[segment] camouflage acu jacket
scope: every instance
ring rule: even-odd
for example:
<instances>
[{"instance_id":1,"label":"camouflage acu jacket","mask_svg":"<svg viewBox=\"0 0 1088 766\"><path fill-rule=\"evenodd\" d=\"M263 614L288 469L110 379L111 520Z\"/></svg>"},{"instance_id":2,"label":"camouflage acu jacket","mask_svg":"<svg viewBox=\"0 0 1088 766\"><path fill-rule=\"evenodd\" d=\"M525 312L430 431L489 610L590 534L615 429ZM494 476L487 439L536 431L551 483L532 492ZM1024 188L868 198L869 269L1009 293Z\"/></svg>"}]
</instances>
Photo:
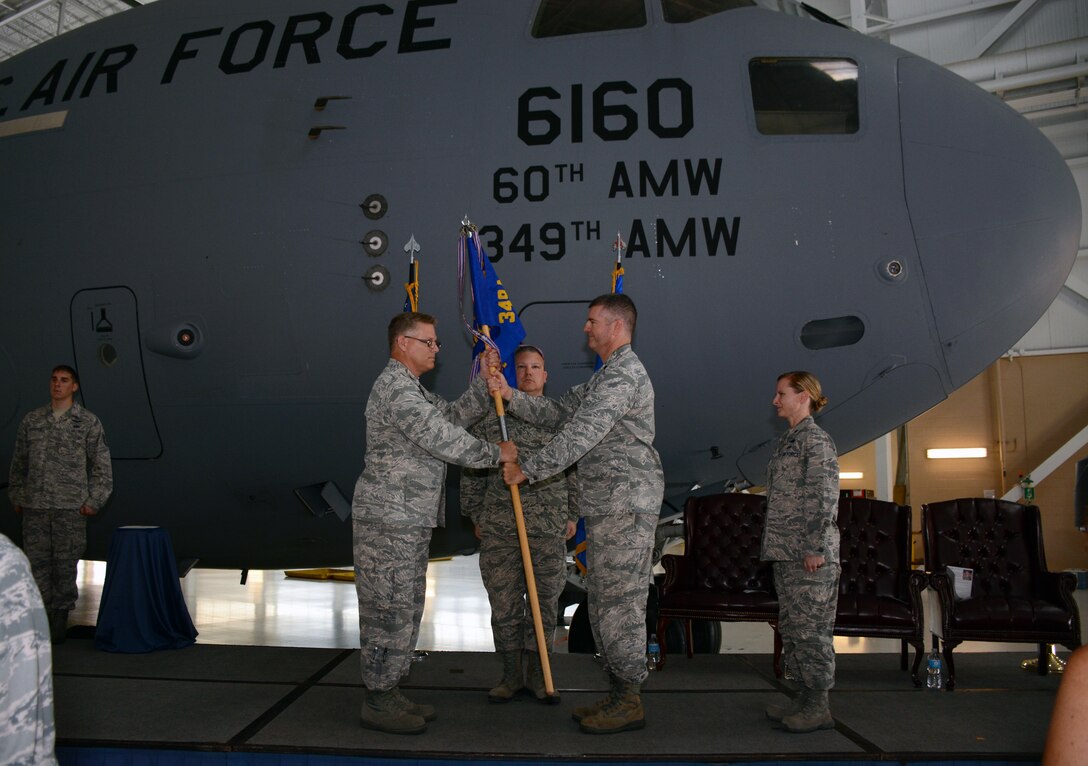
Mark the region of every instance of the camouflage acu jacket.
<instances>
[{"instance_id":1,"label":"camouflage acu jacket","mask_svg":"<svg viewBox=\"0 0 1088 766\"><path fill-rule=\"evenodd\" d=\"M97 417L76 402L60 419L54 419L51 403L29 412L20 423L9 473L9 497L13 505L41 509L77 509L85 504L97 510L103 507L112 493L113 483L110 455L102 426Z\"/></svg>"},{"instance_id":2,"label":"camouflage acu jacket","mask_svg":"<svg viewBox=\"0 0 1088 766\"><path fill-rule=\"evenodd\" d=\"M563 535L567 521L576 521L578 516L577 486L574 466L563 472L534 484L521 486L520 495L527 536L546 536ZM460 500L462 512L489 534L514 535L516 531L510 491L504 482L501 470L464 468L461 473ZM509 434L518 447L520 460L524 460L553 438L555 431L530 424L508 415L506 421ZM501 438L498 417L493 412L470 429L471 433L488 442L498 442Z\"/></svg>"},{"instance_id":3,"label":"camouflage acu jacket","mask_svg":"<svg viewBox=\"0 0 1088 766\"><path fill-rule=\"evenodd\" d=\"M26 557L6 536L0 534L0 763L12 766L56 766L54 754L55 736L53 704L52 665L47 618Z\"/></svg>"},{"instance_id":4,"label":"camouflage acu jacket","mask_svg":"<svg viewBox=\"0 0 1088 766\"><path fill-rule=\"evenodd\" d=\"M829 561L838 562L840 537L836 522L839 487L837 454L833 440L809 416L781 436L776 444L768 466L767 503L767 516L764 529L761 559L776 561L800 561L807 555L822 555Z\"/></svg>"},{"instance_id":5,"label":"camouflage acu jacket","mask_svg":"<svg viewBox=\"0 0 1088 766\"><path fill-rule=\"evenodd\" d=\"M480 378L455 402L447 402L441 397L425 390L419 381L401 362L391 359L373 385L366 407L366 450L363 470L356 484L353 497L353 518L381 521L387 523L432 527L444 524L443 497L447 462L474 467L498 466L500 447L477 439L465 430L485 414L481 402L486 401L486 384Z\"/></svg>"},{"instance_id":6,"label":"camouflage acu jacket","mask_svg":"<svg viewBox=\"0 0 1088 766\"><path fill-rule=\"evenodd\" d=\"M510 403L510 412L519 418L547 428L560 429L554 439L521 463L521 468L532 484L549 477L577 462L581 515L588 517L626 513L660 513L664 484L660 458L655 448L654 390L644 367L629 344L617 349L587 383L572 388L558 401L545 397L531 397L515 390Z\"/></svg>"}]
</instances>

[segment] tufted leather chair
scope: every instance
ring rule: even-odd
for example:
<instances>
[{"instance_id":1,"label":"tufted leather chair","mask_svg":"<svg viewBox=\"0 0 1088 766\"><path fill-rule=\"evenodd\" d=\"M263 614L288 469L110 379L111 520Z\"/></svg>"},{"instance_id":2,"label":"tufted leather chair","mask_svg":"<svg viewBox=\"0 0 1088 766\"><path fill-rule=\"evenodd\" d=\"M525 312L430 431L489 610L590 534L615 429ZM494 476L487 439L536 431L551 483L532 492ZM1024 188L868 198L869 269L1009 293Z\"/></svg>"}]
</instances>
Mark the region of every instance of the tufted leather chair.
<instances>
[{"instance_id":1,"label":"tufted leather chair","mask_svg":"<svg viewBox=\"0 0 1088 766\"><path fill-rule=\"evenodd\" d=\"M777 631L778 603L769 562L760 562L763 526L766 514L765 497L752 494L728 493L688 498L684 507L684 531L685 551L683 555L667 554L660 560L666 571L659 595L658 635L663 637L671 619L684 619L687 636L688 657L692 654L691 619L701 619L734 622L767 621L775 630L775 673L779 675L780 640ZM662 641L662 667L666 660Z\"/></svg>"},{"instance_id":2,"label":"tufted leather chair","mask_svg":"<svg viewBox=\"0 0 1088 766\"><path fill-rule=\"evenodd\" d=\"M839 499L837 522L840 532L840 554L841 572L834 634L840 636L882 638L897 638L902 641L901 668L907 670L907 643L915 647L915 658L910 675L916 686L922 684L918 672L925 649L922 591L927 579L924 573L911 567L911 507L867 498L850 497Z\"/></svg>"},{"instance_id":3,"label":"tufted leather chair","mask_svg":"<svg viewBox=\"0 0 1088 766\"><path fill-rule=\"evenodd\" d=\"M1054 573L1046 570L1039 507L986 498L964 498L923 505L923 534L926 564L930 574L930 586L936 591L940 604L943 654L948 670L948 690L954 689L955 679L952 651L963 640L1037 643L1039 647L1039 673L1047 673L1046 645L1059 642L1072 650L1081 644L1078 609L1073 597L1077 578L1069 572ZM974 569L971 599L955 601L952 579L945 568L950 565Z\"/></svg>"}]
</instances>

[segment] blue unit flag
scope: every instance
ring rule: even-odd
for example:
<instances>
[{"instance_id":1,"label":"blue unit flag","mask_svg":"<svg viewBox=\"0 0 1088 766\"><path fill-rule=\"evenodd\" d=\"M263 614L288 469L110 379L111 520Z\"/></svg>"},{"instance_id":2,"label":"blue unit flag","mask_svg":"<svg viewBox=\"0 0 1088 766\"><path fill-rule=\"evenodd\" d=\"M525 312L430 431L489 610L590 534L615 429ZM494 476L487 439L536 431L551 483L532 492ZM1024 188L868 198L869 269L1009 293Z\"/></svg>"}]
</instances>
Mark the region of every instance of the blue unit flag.
<instances>
[{"instance_id":1,"label":"blue unit flag","mask_svg":"<svg viewBox=\"0 0 1088 766\"><path fill-rule=\"evenodd\" d=\"M516 380L513 359L514 352L525 338L526 332L506 288L498 277L493 265L482 250L477 232L473 231L467 235L462 235L463 257L467 261L472 293L474 323L473 330L478 340L473 350L474 362L474 372L478 369L480 355L484 349L484 342L481 338L482 327L486 325L489 329L491 341L498 350L504 366L504 374L510 386L516 386Z\"/></svg>"}]
</instances>

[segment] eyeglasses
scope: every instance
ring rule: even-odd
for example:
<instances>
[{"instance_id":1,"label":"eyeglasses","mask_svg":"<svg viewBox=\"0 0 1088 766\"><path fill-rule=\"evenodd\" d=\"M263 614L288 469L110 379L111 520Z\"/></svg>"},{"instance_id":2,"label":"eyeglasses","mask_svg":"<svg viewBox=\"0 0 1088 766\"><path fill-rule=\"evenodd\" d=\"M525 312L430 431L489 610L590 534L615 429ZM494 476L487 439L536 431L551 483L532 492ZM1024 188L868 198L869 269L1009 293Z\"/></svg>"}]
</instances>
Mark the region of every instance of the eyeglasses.
<instances>
[{"instance_id":1,"label":"eyeglasses","mask_svg":"<svg viewBox=\"0 0 1088 766\"><path fill-rule=\"evenodd\" d=\"M437 351L441 349L442 345L440 341L436 339L427 339L404 335L403 337L415 340L425 344L431 351Z\"/></svg>"}]
</instances>

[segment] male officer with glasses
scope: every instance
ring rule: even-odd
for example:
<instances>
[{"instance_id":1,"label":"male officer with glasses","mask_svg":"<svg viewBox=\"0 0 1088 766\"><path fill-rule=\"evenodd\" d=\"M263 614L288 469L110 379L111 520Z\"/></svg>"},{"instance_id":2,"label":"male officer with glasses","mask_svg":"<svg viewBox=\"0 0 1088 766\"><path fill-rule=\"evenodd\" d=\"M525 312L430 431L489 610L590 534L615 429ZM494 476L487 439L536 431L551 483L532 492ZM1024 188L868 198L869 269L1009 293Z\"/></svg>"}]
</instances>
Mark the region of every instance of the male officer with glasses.
<instances>
[{"instance_id":1,"label":"male officer with glasses","mask_svg":"<svg viewBox=\"0 0 1088 766\"><path fill-rule=\"evenodd\" d=\"M372 387L366 406L366 448L363 471L356 484L352 505L355 581L359 605L361 666L365 697L360 720L364 727L392 733L420 733L436 715L433 706L412 703L398 689L399 680L408 672L424 606L429 545L433 528L442 523L446 462L480 469L516 460L517 451L512 441L496 445L477 439L464 429L484 416L488 400L486 383L482 376L457 401L449 402L424 388L418 377L434 368L439 348L434 317L415 311L394 316L388 327L390 359Z\"/></svg>"}]
</instances>

